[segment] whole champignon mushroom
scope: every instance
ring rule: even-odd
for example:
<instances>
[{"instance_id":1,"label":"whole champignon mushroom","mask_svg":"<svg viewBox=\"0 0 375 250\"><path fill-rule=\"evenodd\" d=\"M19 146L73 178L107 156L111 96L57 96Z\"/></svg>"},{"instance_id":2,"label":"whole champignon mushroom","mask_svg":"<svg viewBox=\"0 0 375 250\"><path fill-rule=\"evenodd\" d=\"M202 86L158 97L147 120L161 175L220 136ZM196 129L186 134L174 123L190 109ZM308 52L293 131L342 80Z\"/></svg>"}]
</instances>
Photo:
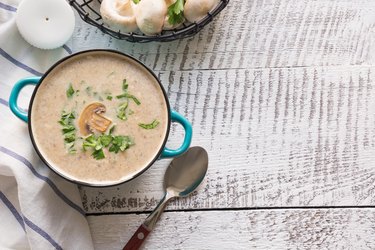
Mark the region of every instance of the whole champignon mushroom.
<instances>
[{"instance_id":1,"label":"whole champignon mushroom","mask_svg":"<svg viewBox=\"0 0 375 250\"><path fill-rule=\"evenodd\" d=\"M137 28L136 20L134 12L134 7L135 5L132 0L103 0L100 7L100 12L104 22L108 25L114 30L119 30L122 32L131 32L135 31L138 27Z\"/></svg>"},{"instance_id":2,"label":"whole champignon mushroom","mask_svg":"<svg viewBox=\"0 0 375 250\"><path fill-rule=\"evenodd\" d=\"M91 104L85 107L85 108L81 113L79 119L78 124L80 131L80 132L83 136L87 136L95 131L100 131L98 132L104 133L108 128L112 122L110 120L103 116L101 114L105 113L106 109L104 105L101 103L96 102Z\"/></svg>"},{"instance_id":3,"label":"whole champignon mushroom","mask_svg":"<svg viewBox=\"0 0 375 250\"><path fill-rule=\"evenodd\" d=\"M136 22L139 28L144 34L149 35L154 35L160 33L162 29L167 12L167 6L164 0L142 0L137 4L137 8L135 10Z\"/></svg>"},{"instance_id":4,"label":"whole champignon mushroom","mask_svg":"<svg viewBox=\"0 0 375 250\"><path fill-rule=\"evenodd\" d=\"M190 22L195 22L200 20L207 15L207 13L211 10L218 4L219 0L186 0L184 7L184 15L186 19Z\"/></svg>"},{"instance_id":5,"label":"whole champignon mushroom","mask_svg":"<svg viewBox=\"0 0 375 250\"><path fill-rule=\"evenodd\" d=\"M182 22L174 24L172 24L169 22L169 18L168 14L167 14L164 21L163 28L165 30L171 30L177 28L181 26L185 20L183 18ZM178 0L165 0L167 7L168 8Z\"/></svg>"}]
</instances>

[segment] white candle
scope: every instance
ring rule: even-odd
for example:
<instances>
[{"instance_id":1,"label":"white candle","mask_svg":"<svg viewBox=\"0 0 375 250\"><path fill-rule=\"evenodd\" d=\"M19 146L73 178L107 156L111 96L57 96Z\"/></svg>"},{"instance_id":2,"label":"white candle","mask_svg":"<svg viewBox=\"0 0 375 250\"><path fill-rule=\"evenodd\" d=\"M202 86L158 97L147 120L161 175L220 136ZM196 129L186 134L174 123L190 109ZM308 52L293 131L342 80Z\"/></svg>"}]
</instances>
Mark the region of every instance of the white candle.
<instances>
[{"instance_id":1,"label":"white candle","mask_svg":"<svg viewBox=\"0 0 375 250\"><path fill-rule=\"evenodd\" d=\"M20 4L17 10L17 16L16 21L19 31L25 40L34 46L43 49L53 49L61 46L68 41L74 31L75 21L73 10L65 0L23 0Z\"/></svg>"}]
</instances>

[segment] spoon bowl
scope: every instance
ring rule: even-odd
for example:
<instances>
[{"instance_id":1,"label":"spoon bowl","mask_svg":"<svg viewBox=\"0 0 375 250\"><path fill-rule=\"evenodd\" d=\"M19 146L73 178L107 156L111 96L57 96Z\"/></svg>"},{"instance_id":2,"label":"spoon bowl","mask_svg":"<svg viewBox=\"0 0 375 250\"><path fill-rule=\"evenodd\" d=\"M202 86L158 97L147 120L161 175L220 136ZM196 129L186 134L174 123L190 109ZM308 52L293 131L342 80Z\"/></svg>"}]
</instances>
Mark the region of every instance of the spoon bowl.
<instances>
[{"instance_id":1,"label":"spoon bowl","mask_svg":"<svg viewBox=\"0 0 375 250\"><path fill-rule=\"evenodd\" d=\"M204 178L208 168L208 157L207 153L203 148L199 147L192 147L184 154L179 157L175 158L170 164L165 173L163 186L165 191L169 192L173 192L175 196L184 197L188 195L197 188Z\"/></svg>"}]
</instances>

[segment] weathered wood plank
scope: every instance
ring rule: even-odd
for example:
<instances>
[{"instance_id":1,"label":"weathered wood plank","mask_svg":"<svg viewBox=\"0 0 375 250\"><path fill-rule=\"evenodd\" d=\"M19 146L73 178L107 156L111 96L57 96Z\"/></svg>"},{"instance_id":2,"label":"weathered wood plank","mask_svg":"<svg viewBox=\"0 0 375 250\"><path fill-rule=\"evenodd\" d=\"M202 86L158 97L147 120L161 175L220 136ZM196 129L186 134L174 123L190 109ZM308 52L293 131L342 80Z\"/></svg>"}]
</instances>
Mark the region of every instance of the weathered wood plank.
<instances>
[{"instance_id":1,"label":"weathered wood plank","mask_svg":"<svg viewBox=\"0 0 375 250\"><path fill-rule=\"evenodd\" d=\"M237 68L275 67L325 65L364 65L374 63L374 49L375 19L373 14L375 7L375 2L370 0L353 1L349 0L331 1L287 0L280 1L262 0L247 1L239 0L231 0L226 9L220 14L216 20L194 37L178 41L163 43L135 44L114 39L104 34L99 30L81 21L77 21L77 27L72 42L74 51L94 48L112 48L129 53L140 59L153 69L158 70L218 69Z\"/></svg>"},{"instance_id":2,"label":"weathered wood plank","mask_svg":"<svg viewBox=\"0 0 375 250\"><path fill-rule=\"evenodd\" d=\"M243 211L229 211L169 212L163 214L155 229L146 241L143 249L283 249L375 249L374 233L375 213L374 209L313 209L311 210L265 210ZM138 215L89 216L88 220L92 232L95 249L121 249L145 218L146 214Z\"/></svg>"},{"instance_id":3,"label":"weathered wood plank","mask_svg":"<svg viewBox=\"0 0 375 250\"><path fill-rule=\"evenodd\" d=\"M181 200L172 204L172 209L197 208L207 208L285 206L367 205L374 204L375 196L373 185L375 178L375 110L374 67L350 67L289 68L274 69L160 72L160 77L165 84L169 80L172 84L166 85L172 106L187 117L193 123L194 133L193 145L201 145L209 151L210 162L207 177L199 192L189 199ZM81 188L85 209L90 213L150 210L162 196L162 177L168 161L164 160L158 162L144 174L132 182L117 187L100 189L88 188ZM176 147L183 138L179 129L174 129L171 134L169 146Z\"/></svg>"}]
</instances>

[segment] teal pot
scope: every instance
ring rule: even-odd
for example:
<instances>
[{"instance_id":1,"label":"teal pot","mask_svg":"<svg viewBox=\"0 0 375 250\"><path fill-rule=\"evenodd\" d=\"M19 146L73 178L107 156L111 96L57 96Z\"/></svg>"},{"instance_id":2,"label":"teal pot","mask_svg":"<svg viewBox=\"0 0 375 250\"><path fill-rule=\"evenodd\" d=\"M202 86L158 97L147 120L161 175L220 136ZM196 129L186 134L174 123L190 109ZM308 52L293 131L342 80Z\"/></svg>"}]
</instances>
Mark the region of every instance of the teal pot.
<instances>
[{"instance_id":1,"label":"teal pot","mask_svg":"<svg viewBox=\"0 0 375 250\"><path fill-rule=\"evenodd\" d=\"M192 137L192 127L188 120L178 113L170 108L169 102L165 91L160 81L154 73L146 66L135 58L120 52L112 50L88 50L86 51L78 52L62 59L56 63L41 77L32 77L19 80L13 87L9 100L9 104L10 108L15 115L22 120L28 123L29 132L31 140L36 151L46 165L59 175L68 180L78 184L96 187L109 186L117 185L134 179L145 171L157 160L161 158L175 157L181 155L189 148ZM38 91L39 87L46 83L44 80L51 71L59 67L61 63L71 58L84 54L97 53L97 52L112 53L125 57L132 60L149 71L159 84L166 102L168 111L168 122L166 135L156 157L151 160L145 167L138 171L134 175L130 175L125 179L107 184L101 184L85 182L73 179L69 176L64 175L59 169L55 167L46 160L47 158L38 147L38 145L34 139L31 121L30 123L27 118L31 117L32 113L39 111L33 109L33 103L35 96ZM184 139L182 145L177 149L170 149L165 146L170 130L171 122L176 122L182 125L185 131ZM30 101L28 112L26 112L19 108L17 101L21 90L28 85L36 85Z\"/></svg>"}]
</instances>

